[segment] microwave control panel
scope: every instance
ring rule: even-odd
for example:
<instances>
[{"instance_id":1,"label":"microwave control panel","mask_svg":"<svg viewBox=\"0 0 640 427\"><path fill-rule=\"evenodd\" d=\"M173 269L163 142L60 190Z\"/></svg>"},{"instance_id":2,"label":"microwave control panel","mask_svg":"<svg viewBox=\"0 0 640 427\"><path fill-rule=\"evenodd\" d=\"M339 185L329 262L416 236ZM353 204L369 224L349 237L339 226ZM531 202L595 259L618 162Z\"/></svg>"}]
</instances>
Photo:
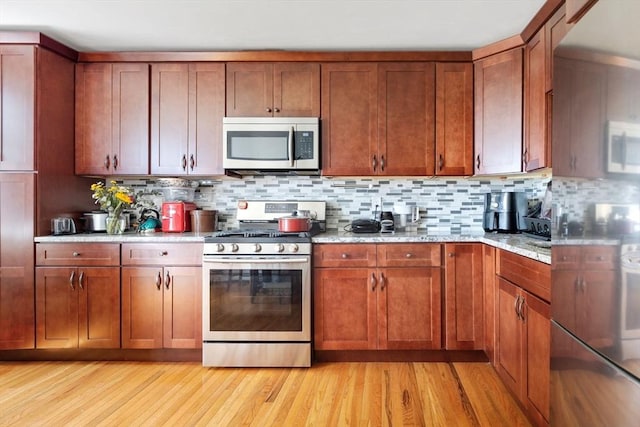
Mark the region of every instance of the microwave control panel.
<instances>
[{"instance_id":1,"label":"microwave control panel","mask_svg":"<svg viewBox=\"0 0 640 427\"><path fill-rule=\"evenodd\" d=\"M314 159L314 132L310 131L295 131L295 146L294 150L295 154L295 160Z\"/></svg>"}]
</instances>

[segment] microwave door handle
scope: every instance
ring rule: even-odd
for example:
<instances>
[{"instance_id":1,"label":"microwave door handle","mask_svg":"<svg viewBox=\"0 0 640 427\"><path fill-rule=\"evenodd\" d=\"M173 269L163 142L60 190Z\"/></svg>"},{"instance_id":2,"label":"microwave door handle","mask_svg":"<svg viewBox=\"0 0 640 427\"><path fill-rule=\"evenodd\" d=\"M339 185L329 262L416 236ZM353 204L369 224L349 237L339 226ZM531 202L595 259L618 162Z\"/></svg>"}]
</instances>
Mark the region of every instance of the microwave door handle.
<instances>
[{"instance_id":1,"label":"microwave door handle","mask_svg":"<svg viewBox=\"0 0 640 427\"><path fill-rule=\"evenodd\" d=\"M294 133L295 129L292 125L289 131L288 145L289 151L290 166L293 167L294 165L295 158L294 157Z\"/></svg>"}]
</instances>

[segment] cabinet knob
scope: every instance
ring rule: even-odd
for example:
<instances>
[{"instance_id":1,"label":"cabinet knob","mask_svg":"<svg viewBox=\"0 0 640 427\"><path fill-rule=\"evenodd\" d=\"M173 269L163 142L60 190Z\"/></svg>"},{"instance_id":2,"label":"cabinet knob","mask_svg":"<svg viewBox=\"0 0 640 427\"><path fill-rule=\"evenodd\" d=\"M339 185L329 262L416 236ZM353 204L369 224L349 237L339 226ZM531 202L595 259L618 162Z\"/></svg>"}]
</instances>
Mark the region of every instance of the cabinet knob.
<instances>
[{"instance_id":1,"label":"cabinet knob","mask_svg":"<svg viewBox=\"0 0 640 427\"><path fill-rule=\"evenodd\" d=\"M412 258L413 255L410 253L408 253L404 256L407 258Z\"/></svg>"},{"instance_id":2,"label":"cabinet knob","mask_svg":"<svg viewBox=\"0 0 640 427\"><path fill-rule=\"evenodd\" d=\"M73 257L77 257L81 255L80 254L79 252L73 252L72 255Z\"/></svg>"},{"instance_id":3,"label":"cabinet knob","mask_svg":"<svg viewBox=\"0 0 640 427\"><path fill-rule=\"evenodd\" d=\"M266 112L271 113L272 111L272 109L268 107L266 108Z\"/></svg>"},{"instance_id":4,"label":"cabinet knob","mask_svg":"<svg viewBox=\"0 0 640 427\"><path fill-rule=\"evenodd\" d=\"M280 111L280 109L276 107L275 109L274 107L274 112L279 113Z\"/></svg>"},{"instance_id":5,"label":"cabinet knob","mask_svg":"<svg viewBox=\"0 0 640 427\"><path fill-rule=\"evenodd\" d=\"M161 251L159 255L162 256L166 256L168 255L168 251Z\"/></svg>"},{"instance_id":6,"label":"cabinet knob","mask_svg":"<svg viewBox=\"0 0 640 427\"><path fill-rule=\"evenodd\" d=\"M342 259L346 259L350 256L346 253L342 253L341 257Z\"/></svg>"},{"instance_id":7,"label":"cabinet knob","mask_svg":"<svg viewBox=\"0 0 640 427\"><path fill-rule=\"evenodd\" d=\"M455 253L451 252L447 254L449 255L448 256L452 258L455 257Z\"/></svg>"}]
</instances>

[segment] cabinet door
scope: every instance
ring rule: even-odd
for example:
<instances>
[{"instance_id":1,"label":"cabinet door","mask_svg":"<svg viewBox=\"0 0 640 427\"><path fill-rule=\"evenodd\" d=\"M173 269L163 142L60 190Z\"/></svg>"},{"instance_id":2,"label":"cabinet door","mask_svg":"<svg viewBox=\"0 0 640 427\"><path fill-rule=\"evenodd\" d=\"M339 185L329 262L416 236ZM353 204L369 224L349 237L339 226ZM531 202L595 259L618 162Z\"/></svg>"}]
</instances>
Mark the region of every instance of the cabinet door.
<instances>
[{"instance_id":1,"label":"cabinet door","mask_svg":"<svg viewBox=\"0 0 640 427\"><path fill-rule=\"evenodd\" d=\"M473 175L473 65L469 63L436 63L436 104L435 108L436 122L435 127L436 133L435 174L441 176L453 175L458 176Z\"/></svg>"},{"instance_id":2,"label":"cabinet door","mask_svg":"<svg viewBox=\"0 0 640 427\"><path fill-rule=\"evenodd\" d=\"M511 389L514 394L520 398L523 373L523 338L522 323L516 311L517 306L519 302L520 291L518 287L498 276L497 277L497 334L496 357L496 369L503 382Z\"/></svg>"},{"instance_id":3,"label":"cabinet door","mask_svg":"<svg viewBox=\"0 0 640 427\"><path fill-rule=\"evenodd\" d=\"M524 348L526 369L524 371L523 399L532 418L536 420L536 425L548 425L549 417L550 354L551 339L550 308L549 304L523 290L524 303L522 309L526 339Z\"/></svg>"},{"instance_id":4,"label":"cabinet door","mask_svg":"<svg viewBox=\"0 0 640 427\"><path fill-rule=\"evenodd\" d=\"M117 63L113 65L112 84L112 116L113 120L112 141L112 174L147 175L149 171L149 65L136 63Z\"/></svg>"},{"instance_id":5,"label":"cabinet door","mask_svg":"<svg viewBox=\"0 0 640 427\"><path fill-rule=\"evenodd\" d=\"M189 121L188 144L188 173L196 175L224 175L222 164L222 119L225 114L225 69L224 64L216 63L198 63L189 65Z\"/></svg>"},{"instance_id":6,"label":"cabinet door","mask_svg":"<svg viewBox=\"0 0 640 427\"><path fill-rule=\"evenodd\" d=\"M268 117L273 116L273 64L267 63L227 63L227 77L226 84L227 90L226 107L226 114L230 117Z\"/></svg>"},{"instance_id":7,"label":"cabinet door","mask_svg":"<svg viewBox=\"0 0 640 427\"><path fill-rule=\"evenodd\" d=\"M122 300L122 348L163 348L163 271L161 267L122 267L121 272Z\"/></svg>"},{"instance_id":8,"label":"cabinet door","mask_svg":"<svg viewBox=\"0 0 640 427\"><path fill-rule=\"evenodd\" d=\"M579 330L575 332L588 344L596 348L610 347L614 345L618 313L614 309L616 305L616 272L612 270L604 271L585 270L580 272L582 279L575 300L577 305L576 316L582 317L576 320Z\"/></svg>"},{"instance_id":9,"label":"cabinet door","mask_svg":"<svg viewBox=\"0 0 640 427\"><path fill-rule=\"evenodd\" d=\"M78 318L78 347L83 348L120 348L120 267L78 267L77 272Z\"/></svg>"},{"instance_id":10,"label":"cabinet door","mask_svg":"<svg viewBox=\"0 0 640 427\"><path fill-rule=\"evenodd\" d=\"M76 348L78 344L78 292L77 269L66 267L37 267L36 272L36 293L35 297L36 309L36 348Z\"/></svg>"},{"instance_id":11,"label":"cabinet door","mask_svg":"<svg viewBox=\"0 0 640 427\"><path fill-rule=\"evenodd\" d=\"M163 347L168 348L202 348L202 295L201 276L202 272L200 267L176 267L166 266L163 272L164 276L163 283L164 294L163 307Z\"/></svg>"},{"instance_id":12,"label":"cabinet door","mask_svg":"<svg viewBox=\"0 0 640 427\"><path fill-rule=\"evenodd\" d=\"M273 115L284 117L320 117L320 65L316 63L275 63L273 66Z\"/></svg>"},{"instance_id":13,"label":"cabinet door","mask_svg":"<svg viewBox=\"0 0 640 427\"><path fill-rule=\"evenodd\" d=\"M510 50L477 62L474 66L475 110L475 153L474 166L476 174L521 172L522 134L522 109L523 53L521 48Z\"/></svg>"},{"instance_id":14,"label":"cabinet door","mask_svg":"<svg viewBox=\"0 0 640 427\"><path fill-rule=\"evenodd\" d=\"M441 268L387 268L378 270L378 278L376 290L378 305L378 348L382 349L411 350L441 349Z\"/></svg>"},{"instance_id":15,"label":"cabinet door","mask_svg":"<svg viewBox=\"0 0 640 427\"><path fill-rule=\"evenodd\" d=\"M445 349L450 350L472 350L484 348L484 324L482 244L445 244Z\"/></svg>"},{"instance_id":16,"label":"cabinet door","mask_svg":"<svg viewBox=\"0 0 640 427\"><path fill-rule=\"evenodd\" d=\"M546 76L547 75L546 34L543 28L530 40L525 49L525 72L524 123L525 129L524 148L522 156L523 170L530 171L549 166L548 161L550 154L550 146L547 136L547 115Z\"/></svg>"},{"instance_id":17,"label":"cabinet door","mask_svg":"<svg viewBox=\"0 0 640 427\"><path fill-rule=\"evenodd\" d=\"M435 127L434 123L435 107L435 65L431 63L384 63L378 65L378 141L379 145L377 174L396 176L400 175L415 176L434 175Z\"/></svg>"},{"instance_id":18,"label":"cabinet door","mask_svg":"<svg viewBox=\"0 0 640 427\"><path fill-rule=\"evenodd\" d=\"M34 155L35 143L34 129L35 105L35 48L31 46L0 46L0 171L15 170L29 171L35 169Z\"/></svg>"},{"instance_id":19,"label":"cabinet door","mask_svg":"<svg viewBox=\"0 0 640 427\"><path fill-rule=\"evenodd\" d=\"M377 325L376 290L373 285L377 283L376 270L363 268L315 268L314 273L314 345L316 350L358 350L377 349Z\"/></svg>"},{"instance_id":20,"label":"cabinet door","mask_svg":"<svg viewBox=\"0 0 640 427\"><path fill-rule=\"evenodd\" d=\"M330 63L322 65L322 146L323 156L322 175L363 176L378 174L381 162L378 154L377 87L377 65L370 63Z\"/></svg>"},{"instance_id":21,"label":"cabinet door","mask_svg":"<svg viewBox=\"0 0 640 427\"><path fill-rule=\"evenodd\" d=\"M607 71L607 119L615 121L630 122L640 123L640 70L622 67L610 66Z\"/></svg>"},{"instance_id":22,"label":"cabinet door","mask_svg":"<svg viewBox=\"0 0 640 427\"><path fill-rule=\"evenodd\" d=\"M186 174L188 169L189 108L189 64L155 64L152 66L151 79L152 91L151 108L151 174Z\"/></svg>"},{"instance_id":23,"label":"cabinet door","mask_svg":"<svg viewBox=\"0 0 640 427\"><path fill-rule=\"evenodd\" d=\"M33 348L35 343L34 324L34 260L33 241L35 220L34 213L35 175L31 173L1 173L0 178L0 326L0 349L20 349Z\"/></svg>"}]
</instances>

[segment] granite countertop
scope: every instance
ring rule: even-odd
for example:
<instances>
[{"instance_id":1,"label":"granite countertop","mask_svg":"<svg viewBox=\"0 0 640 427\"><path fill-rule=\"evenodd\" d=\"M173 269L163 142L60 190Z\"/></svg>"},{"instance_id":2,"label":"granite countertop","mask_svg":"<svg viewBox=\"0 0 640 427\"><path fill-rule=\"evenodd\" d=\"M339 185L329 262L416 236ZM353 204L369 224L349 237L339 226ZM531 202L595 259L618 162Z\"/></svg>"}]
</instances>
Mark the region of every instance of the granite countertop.
<instances>
[{"instance_id":1,"label":"granite countertop","mask_svg":"<svg viewBox=\"0 0 640 427\"><path fill-rule=\"evenodd\" d=\"M313 243L371 243L428 242L437 243L460 242L476 242L483 243L540 261L547 264L551 264L551 242L533 238L523 234L509 234L487 233L472 235L431 235L426 232L367 233L359 234L342 231L334 231L318 235L313 238Z\"/></svg>"},{"instance_id":2,"label":"granite countertop","mask_svg":"<svg viewBox=\"0 0 640 427\"><path fill-rule=\"evenodd\" d=\"M473 235L431 235L426 232L408 232L357 234L341 231L330 231L313 237L313 243L400 243L423 242L430 243L467 242L476 242L483 243L540 261L547 264L551 264L551 257L550 242L540 240L521 234L504 234L488 233ZM204 237L212 233L164 233L160 232L146 233L125 232L119 235L109 235L102 233L88 233L71 235L41 236L34 239L36 243L76 242L89 243L125 243L148 242L167 243L204 242ZM586 244L573 240L567 240L568 244Z\"/></svg>"}]
</instances>

